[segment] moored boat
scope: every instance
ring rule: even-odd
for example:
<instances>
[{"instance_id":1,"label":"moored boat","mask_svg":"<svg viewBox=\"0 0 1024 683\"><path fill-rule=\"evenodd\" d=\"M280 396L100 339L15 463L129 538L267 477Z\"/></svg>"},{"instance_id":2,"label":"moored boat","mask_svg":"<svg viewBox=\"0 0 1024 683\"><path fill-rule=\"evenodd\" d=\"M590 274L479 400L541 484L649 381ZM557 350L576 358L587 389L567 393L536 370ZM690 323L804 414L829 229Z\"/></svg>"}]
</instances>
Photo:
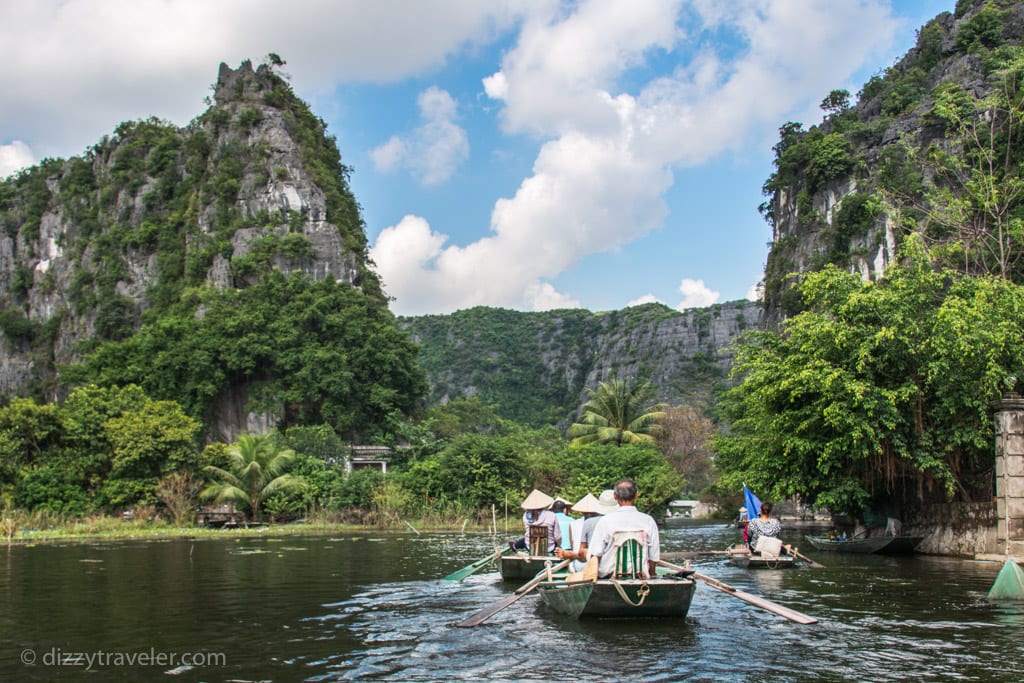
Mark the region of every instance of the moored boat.
<instances>
[{"instance_id":1,"label":"moored boat","mask_svg":"<svg viewBox=\"0 0 1024 683\"><path fill-rule=\"evenodd\" d=\"M804 536L812 546L819 550L833 552L854 553L867 554L871 553L886 554L911 554L924 538L923 536L880 536L864 538L843 540L824 536L809 536Z\"/></svg>"},{"instance_id":2,"label":"moored boat","mask_svg":"<svg viewBox=\"0 0 1024 683\"><path fill-rule=\"evenodd\" d=\"M695 581L688 576L671 575L645 579L630 579L570 580L567 576L555 576L537 585L537 590L543 602L558 613L580 619L630 619L653 618L682 618L686 616L695 590Z\"/></svg>"}]
</instances>

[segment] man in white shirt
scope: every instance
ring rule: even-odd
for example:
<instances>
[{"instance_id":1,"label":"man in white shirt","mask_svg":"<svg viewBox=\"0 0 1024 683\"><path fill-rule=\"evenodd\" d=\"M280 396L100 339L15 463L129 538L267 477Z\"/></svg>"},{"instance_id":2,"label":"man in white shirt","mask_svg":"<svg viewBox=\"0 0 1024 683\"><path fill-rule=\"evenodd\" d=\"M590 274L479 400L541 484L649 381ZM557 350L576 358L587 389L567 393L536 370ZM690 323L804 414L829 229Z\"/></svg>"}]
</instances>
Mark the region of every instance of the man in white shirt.
<instances>
[{"instance_id":1,"label":"man in white shirt","mask_svg":"<svg viewBox=\"0 0 1024 683\"><path fill-rule=\"evenodd\" d=\"M660 542L657 524L652 517L636 509L635 504L638 491L635 482L629 479L620 479L614 487L614 497L618 505L617 509L604 515L594 529L587 551L589 557L599 557L598 573L601 578L611 576L615 570L614 532L619 531L640 531L644 534L649 576L655 576L655 564L660 558Z\"/></svg>"}]
</instances>

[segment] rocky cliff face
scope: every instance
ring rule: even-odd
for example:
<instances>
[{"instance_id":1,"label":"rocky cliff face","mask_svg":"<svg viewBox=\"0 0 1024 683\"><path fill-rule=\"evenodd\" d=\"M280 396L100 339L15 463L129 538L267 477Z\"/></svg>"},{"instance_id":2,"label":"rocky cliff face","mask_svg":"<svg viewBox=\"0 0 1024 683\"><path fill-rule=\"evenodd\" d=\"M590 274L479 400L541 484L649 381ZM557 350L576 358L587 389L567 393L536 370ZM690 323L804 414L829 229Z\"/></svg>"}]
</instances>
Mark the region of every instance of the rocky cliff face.
<instances>
[{"instance_id":1,"label":"rocky cliff face","mask_svg":"<svg viewBox=\"0 0 1024 683\"><path fill-rule=\"evenodd\" d=\"M0 392L5 396L32 395L47 401L61 394L60 366L76 362L100 341L123 339L176 303L190 287L246 288L272 269L353 284L372 296L380 295L379 281L367 267L363 226L333 139L271 66L244 63L235 71L222 63L211 108L182 129L154 119L123 124L84 155L67 160L49 160L0 184ZM217 409L224 435L268 420L247 410L244 385L224 394Z\"/></svg>"},{"instance_id":2,"label":"rocky cliff face","mask_svg":"<svg viewBox=\"0 0 1024 683\"><path fill-rule=\"evenodd\" d=\"M943 12L919 30L917 44L901 60L864 85L854 106L825 107L827 117L808 131L783 129L777 152L776 172L764 186L770 199L761 207L773 228L773 243L767 260L765 296L766 324L773 325L800 307L785 298L794 274L816 270L831 262L859 275L866 281L877 279L898 256L898 249L909 231L926 229L928 218L921 213L926 204L925 189L935 185L934 167L926 161L931 149L955 156L963 154L956 144L952 130L935 115L936 94L950 87L979 100L999 86L993 76L1024 36L1024 3L960 0L954 13ZM935 235L929 238L932 244L945 238Z\"/></svg>"},{"instance_id":3,"label":"rocky cliff face","mask_svg":"<svg viewBox=\"0 0 1024 683\"><path fill-rule=\"evenodd\" d=\"M571 310L528 313L488 308L474 308L449 315L402 318L400 323L421 346L420 360L427 373L430 386L429 403L443 403L455 398L476 396L495 407L502 416L522 422L538 424L557 422L563 426L575 418L577 409L586 399L585 390L611 378L649 381L655 388L658 399L673 404L710 402L713 391L724 383L733 357L730 346L741 332L761 325L761 306L752 302L741 301L681 312L653 304L605 313Z\"/></svg>"}]
</instances>

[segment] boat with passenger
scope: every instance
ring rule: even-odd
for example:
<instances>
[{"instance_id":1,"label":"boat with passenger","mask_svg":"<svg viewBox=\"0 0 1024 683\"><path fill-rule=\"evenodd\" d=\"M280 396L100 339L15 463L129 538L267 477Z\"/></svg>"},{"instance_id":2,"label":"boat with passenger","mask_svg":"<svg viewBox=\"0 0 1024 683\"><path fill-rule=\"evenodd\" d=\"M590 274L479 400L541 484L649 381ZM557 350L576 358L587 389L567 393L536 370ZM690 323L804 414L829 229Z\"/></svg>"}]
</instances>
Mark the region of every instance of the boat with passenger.
<instances>
[{"instance_id":1,"label":"boat with passenger","mask_svg":"<svg viewBox=\"0 0 1024 683\"><path fill-rule=\"evenodd\" d=\"M694 571L688 568L676 568L677 571L659 569L655 576L647 576L647 557L639 543L631 539L616 547L616 568L610 577L598 578L596 557L583 572L563 574L550 573L536 586L541 600L556 612L579 619L616 619L683 618L687 615L695 590Z\"/></svg>"}]
</instances>

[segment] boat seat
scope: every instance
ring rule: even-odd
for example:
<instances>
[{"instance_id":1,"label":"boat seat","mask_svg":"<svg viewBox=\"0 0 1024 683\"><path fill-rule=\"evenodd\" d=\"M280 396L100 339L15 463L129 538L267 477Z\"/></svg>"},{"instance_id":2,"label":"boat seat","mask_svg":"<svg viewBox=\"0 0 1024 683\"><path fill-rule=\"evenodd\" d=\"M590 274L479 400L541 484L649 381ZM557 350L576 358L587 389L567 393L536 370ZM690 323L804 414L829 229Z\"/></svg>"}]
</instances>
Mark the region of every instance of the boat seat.
<instances>
[{"instance_id":1,"label":"boat seat","mask_svg":"<svg viewBox=\"0 0 1024 683\"><path fill-rule=\"evenodd\" d=\"M647 533L642 530L613 532L613 544L616 560L614 577L635 579L642 578L649 578L647 548Z\"/></svg>"},{"instance_id":2,"label":"boat seat","mask_svg":"<svg viewBox=\"0 0 1024 683\"><path fill-rule=\"evenodd\" d=\"M530 525L529 530L529 552L531 556L542 556L547 555L548 543L548 527L541 525Z\"/></svg>"}]
</instances>

